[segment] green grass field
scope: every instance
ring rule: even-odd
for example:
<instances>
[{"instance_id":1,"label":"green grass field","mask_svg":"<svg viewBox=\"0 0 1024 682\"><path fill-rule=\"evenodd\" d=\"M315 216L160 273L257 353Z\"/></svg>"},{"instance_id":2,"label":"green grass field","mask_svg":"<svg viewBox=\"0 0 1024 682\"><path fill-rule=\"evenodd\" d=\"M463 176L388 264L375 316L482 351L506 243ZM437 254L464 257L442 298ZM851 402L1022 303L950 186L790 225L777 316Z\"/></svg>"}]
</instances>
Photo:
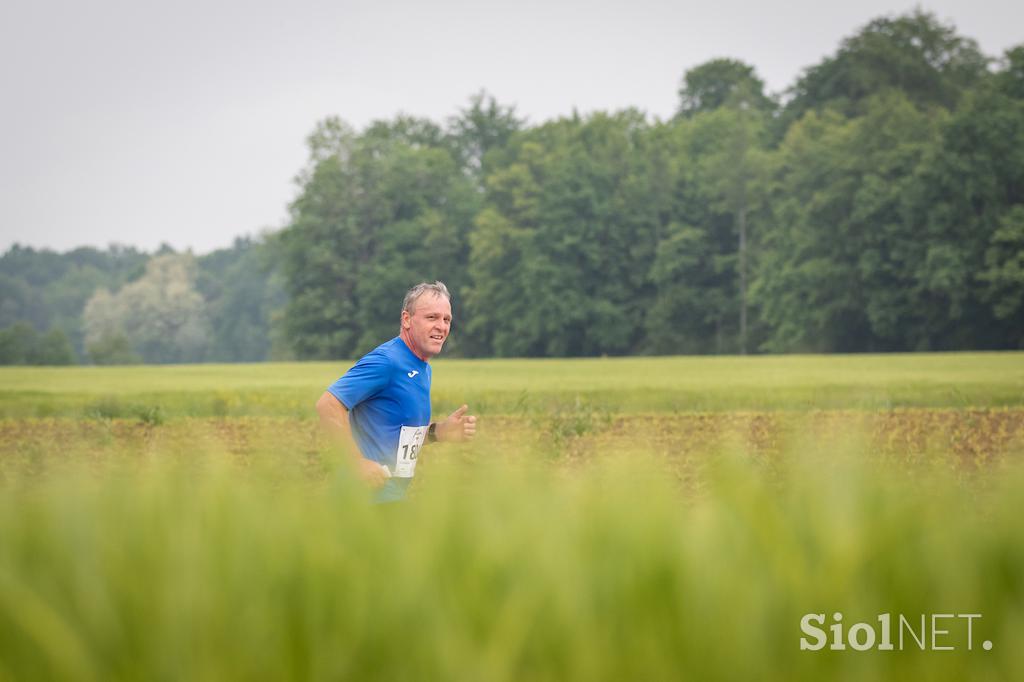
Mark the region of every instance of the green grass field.
<instances>
[{"instance_id":1,"label":"green grass field","mask_svg":"<svg viewBox=\"0 0 1024 682\"><path fill-rule=\"evenodd\" d=\"M1024 541L1024 353L890 356L603 359L572 361L438 361L433 365L436 413L467 401L482 418L476 442L426 448L409 501L394 507L376 506L316 427L311 404L347 365L316 364L0 370L0 680L285 679L422 680L1024 680ZM801 618L825 613L825 630L840 611L844 632L860 621L879 627L879 614L903 615L916 627L928 616L924 650L904 631L902 651L801 651ZM941 614L974 614L970 651L964 620Z\"/></svg>"},{"instance_id":2,"label":"green grass field","mask_svg":"<svg viewBox=\"0 0 1024 682\"><path fill-rule=\"evenodd\" d=\"M438 410L469 401L480 415L514 415L530 409L546 410L561 404L581 402L618 413L650 413L743 410L932 407L995 407L1024 405L1024 353L960 353L954 354L642 358L558 360L435 360L433 397ZM119 416L157 407L167 416L306 416L322 390L344 372L351 362L233 365L150 366L114 368L0 368L0 417L85 416L95 413Z\"/></svg>"}]
</instances>

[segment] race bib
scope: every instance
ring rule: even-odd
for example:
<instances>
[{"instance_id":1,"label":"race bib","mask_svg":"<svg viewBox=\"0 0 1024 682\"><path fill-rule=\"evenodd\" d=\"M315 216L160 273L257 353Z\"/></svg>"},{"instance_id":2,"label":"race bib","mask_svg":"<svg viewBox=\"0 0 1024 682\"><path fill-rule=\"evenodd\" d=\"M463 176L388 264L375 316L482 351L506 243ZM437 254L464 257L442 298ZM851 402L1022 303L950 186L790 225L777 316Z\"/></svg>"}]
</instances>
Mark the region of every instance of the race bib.
<instances>
[{"instance_id":1,"label":"race bib","mask_svg":"<svg viewBox=\"0 0 1024 682\"><path fill-rule=\"evenodd\" d=\"M393 475L400 478L413 478L419 452L423 444L427 432L428 426L416 427L402 426L396 456L396 463Z\"/></svg>"}]
</instances>

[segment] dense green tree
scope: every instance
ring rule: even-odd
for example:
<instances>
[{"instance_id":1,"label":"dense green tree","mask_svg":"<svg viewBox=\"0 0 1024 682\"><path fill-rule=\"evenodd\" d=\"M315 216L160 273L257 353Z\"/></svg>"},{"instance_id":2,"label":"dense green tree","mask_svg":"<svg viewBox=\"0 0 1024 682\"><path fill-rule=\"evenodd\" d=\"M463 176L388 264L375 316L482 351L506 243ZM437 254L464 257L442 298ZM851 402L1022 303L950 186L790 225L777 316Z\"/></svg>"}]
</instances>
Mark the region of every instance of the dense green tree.
<instances>
[{"instance_id":1,"label":"dense green tree","mask_svg":"<svg viewBox=\"0 0 1024 682\"><path fill-rule=\"evenodd\" d=\"M520 145L517 156L520 160L488 178L489 205L478 214L470 240L469 273L471 284L465 291L465 307L468 312L466 327L471 348L481 354L493 354L504 356L539 354L537 334L526 330L535 325L533 302L524 287L527 270L536 254L536 235L539 222L539 198L541 189L530 167L531 160L541 156L542 148L535 141Z\"/></svg>"},{"instance_id":2,"label":"dense green tree","mask_svg":"<svg viewBox=\"0 0 1024 682\"><path fill-rule=\"evenodd\" d=\"M512 135L523 128L524 121L516 116L514 107L500 105L493 96L481 91L471 97L469 106L461 110L458 115L450 118L448 124L449 134L461 165L478 178L479 184L490 170L487 160L488 153L502 151L507 147Z\"/></svg>"},{"instance_id":3,"label":"dense green tree","mask_svg":"<svg viewBox=\"0 0 1024 682\"><path fill-rule=\"evenodd\" d=\"M1008 323L1006 345L1024 349L1024 206L1018 205L1011 208L1003 217L998 228L992 236L985 254L985 269L978 278L983 287L981 298L992 305L992 312L997 320Z\"/></svg>"},{"instance_id":4,"label":"dense green tree","mask_svg":"<svg viewBox=\"0 0 1024 682\"><path fill-rule=\"evenodd\" d=\"M0 365L21 365L30 364L29 356L38 339L38 334L31 324L24 322L19 322L0 330Z\"/></svg>"},{"instance_id":5,"label":"dense green tree","mask_svg":"<svg viewBox=\"0 0 1024 682\"><path fill-rule=\"evenodd\" d=\"M683 223L673 222L666 227L658 243L650 271L650 277L656 292L645 319L645 350L658 354L702 353L711 351L721 342L722 311L729 309L729 301L723 299L723 293L717 281L721 274L716 266L713 243L707 231Z\"/></svg>"},{"instance_id":6,"label":"dense green tree","mask_svg":"<svg viewBox=\"0 0 1024 682\"><path fill-rule=\"evenodd\" d=\"M75 364L76 358L69 340L62 330L54 328L43 334L38 333L32 325L26 322L19 322L0 330L0 365L68 365Z\"/></svg>"},{"instance_id":7,"label":"dense green tree","mask_svg":"<svg viewBox=\"0 0 1024 682\"><path fill-rule=\"evenodd\" d=\"M271 357L274 335L271 330L273 317L285 304L283 284L273 268L272 255L265 241L238 237L231 248L218 250L197 259L198 273L196 288L204 299L210 326L210 339L205 358L210 361L223 362L248 362L265 360Z\"/></svg>"},{"instance_id":8,"label":"dense green tree","mask_svg":"<svg viewBox=\"0 0 1024 682\"><path fill-rule=\"evenodd\" d=\"M776 105L764 92L764 83L757 75L753 67L737 60L721 58L709 61L686 72L679 91L680 103L678 116L690 117L703 112L710 112L726 106L738 109L752 109L769 113Z\"/></svg>"},{"instance_id":9,"label":"dense green tree","mask_svg":"<svg viewBox=\"0 0 1024 682\"><path fill-rule=\"evenodd\" d=\"M992 79L992 88L996 91L1007 97L1024 101L1024 44L1008 49L1001 60L999 69Z\"/></svg>"},{"instance_id":10,"label":"dense green tree","mask_svg":"<svg viewBox=\"0 0 1024 682\"><path fill-rule=\"evenodd\" d=\"M902 95L892 94L869 101L866 116L850 120L834 112L810 113L792 128L779 150L773 200L775 229L764 236L754 293L771 331L763 347L775 351L838 351L911 349L928 343L922 338L921 295L916 268L922 258L922 241L910 217L916 185L916 170L936 138L939 118L919 110Z\"/></svg>"},{"instance_id":11,"label":"dense green tree","mask_svg":"<svg viewBox=\"0 0 1024 682\"><path fill-rule=\"evenodd\" d=\"M142 278L151 255L116 245L103 250L85 247L59 254L48 250L37 250L15 245L0 258L0 328L6 328L20 321L29 322L41 336L48 329L60 330L69 338L77 354L87 356L82 314L87 302L100 289L117 290ZM284 293L279 274L270 266L267 245L262 240L240 239L233 246L199 258L197 286L206 303L212 327L208 352L203 354L204 359L223 361L255 361L269 358L272 343L278 338L271 332L271 318L284 303ZM165 243L155 255L175 255L174 250Z\"/></svg>"},{"instance_id":12,"label":"dense green tree","mask_svg":"<svg viewBox=\"0 0 1024 682\"><path fill-rule=\"evenodd\" d=\"M781 121L783 131L810 110L831 106L849 117L863 114L868 100L887 91L899 91L911 102L922 107L938 106L953 109L964 93L969 90L985 75L988 61L980 52L975 41L957 34L954 26L942 24L933 14L918 9L906 15L876 18L854 35L843 40L836 54L807 69L791 90Z\"/></svg>"},{"instance_id":13,"label":"dense green tree","mask_svg":"<svg viewBox=\"0 0 1024 682\"><path fill-rule=\"evenodd\" d=\"M1016 87L1015 67L1011 58L1006 69L981 83L943 127L942 134L921 171L914 216L917 237L924 252L917 265L917 276L922 289L921 314L925 315L922 346L944 348L994 348L1019 345L1024 316L1009 313L1008 302L1013 300L1012 274L1018 207L1024 206L1024 101Z\"/></svg>"},{"instance_id":14,"label":"dense green tree","mask_svg":"<svg viewBox=\"0 0 1024 682\"><path fill-rule=\"evenodd\" d=\"M656 290L646 322L646 350L659 353L745 352L748 323L747 284L749 279L751 256L750 232L755 223L763 221L767 158L765 148L764 113L738 102L728 102L715 109L674 121L668 128L665 142L673 159L664 173L671 181L671 202L649 276Z\"/></svg>"},{"instance_id":15,"label":"dense green tree","mask_svg":"<svg viewBox=\"0 0 1024 682\"><path fill-rule=\"evenodd\" d=\"M285 230L194 259L165 245L153 255L116 247L55 253L14 246L0 260L0 355L15 363L67 357L66 340L96 363L259 360L269 357L324 358L354 357L396 333L401 295L415 281L443 279L454 293L455 324L447 352L455 355L560 356L636 353L828 352L1022 347L1024 337L1024 45L988 61L973 42L924 11L873 20L800 77L781 111L751 66L732 59L714 59L687 72L680 86L678 115L662 123L633 110L568 117L530 126L483 91L442 125L409 115L374 122L358 133L335 118L323 121L309 137L309 161L297 176L299 192Z\"/></svg>"},{"instance_id":16,"label":"dense green tree","mask_svg":"<svg viewBox=\"0 0 1024 682\"><path fill-rule=\"evenodd\" d=\"M93 364L100 365L124 365L141 364L144 360L133 348L130 340L124 332L111 330L92 340L87 347L88 357Z\"/></svg>"},{"instance_id":17,"label":"dense green tree","mask_svg":"<svg viewBox=\"0 0 1024 682\"><path fill-rule=\"evenodd\" d=\"M665 199L654 196L661 179L657 177L657 153L650 125L638 111L626 111L613 115L597 114L585 120L575 117L546 124L517 137L511 163L488 177L488 204L478 218L471 242L470 271L473 286L466 295L471 335L478 345L499 355L564 356L627 353L640 346L648 294L645 289Z\"/></svg>"},{"instance_id":18,"label":"dense green tree","mask_svg":"<svg viewBox=\"0 0 1024 682\"><path fill-rule=\"evenodd\" d=\"M48 318L42 303L43 298L39 289L20 278L0 271L0 328L7 328L21 321L30 321L36 327L44 325Z\"/></svg>"},{"instance_id":19,"label":"dense green tree","mask_svg":"<svg viewBox=\"0 0 1024 682\"><path fill-rule=\"evenodd\" d=\"M701 162L725 145L727 129L719 125L725 118L711 113L704 113L691 120L679 120L658 132L661 143L668 154L668 165L661 173L670 182L667 188L668 202L662 214L648 280L653 285L652 300L644 322L645 336L644 351L663 354L722 352L727 347L726 339L735 335L735 327L729 322L737 320L735 241L731 216L721 212L713 198Z\"/></svg>"},{"instance_id":20,"label":"dense green tree","mask_svg":"<svg viewBox=\"0 0 1024 682\"><path fill-rule=\"evenodd\" d=\"M702 242L706 248L703 276L692 272L702 284L704 297L683 296L705 310L701 313L685 315L668 321L656 320L652 333L668 333L670 339L678 335L665 327L702 320L704 344L688 345L691 350L709 350L707 342L713 340L713 350L747 352L749 331L749 288L751 253L750 227L752 214L758 213L767 167L765 125L776 104L764 94L764 85L751 66L735 60L715 59L687 72L680 93L680 116L693 119L685 155L694 167L694 172L687 173L689 202L703 202L707 209L703 218L694 218L701 211L689 206L680 218L689 230L704 231ZM657 309L676 307L675 303L665 303L663 298L680 296L680 269L660 267L654 277L675 271L673 284L669 287L661 278ZM680 247L677 240L671 250Z\"/></svg>"},{"instance_id":21,"label":"dense green tree","mask_svg":"<svg viewBox=\"0 0 1024 682\"><path fill-rule=\"evenodd\" d=\"M105 289L98 290L88 301L83 314L87 345L92 356L96 346L122 335L129 339L132 349L147 362L166 363L194 362L203 360L209 337L209 327L204 300L195 288L196 268L194 257L189 254L155 256L148 262L144 276L112 294Z\"/></svg>"},{"instance_id":22,"label":"dense green tree","mask_svg":"<svg viewBox=\"0 0 1024 682\"><path fill-rule=\"evenodd\" d=\"M148 256L134 249L117 246L112 246L105 250L83 247L61 254L46 249L40 250L15 245L0 258L0 327L8 326L18 320L28 321L40 332L52 327L61 329L72 342L74 348L80 353L84 350L81 316L85 303L98 287L116 288L141 275Z\"/></svg>"},{"instance_id":23,"label":"dense green tree","mask_svg":"<svg viewBox=\"0 0 1024 682\"><path fill-rule=\"evenodd\" d=\"M49 365L71 365L76 363L76 355L68 337L61 329L53 328L41 336L36 352L34 364Z\"/></svg>"},{"instance_id":24,"label":"dense green tree","mask_svg":"<svg viewBox=\"0 0 1024 682\"><path fill-rule=\"evenodd\" d=\"M321 123L310 140L310 164L300 177L302 192L292 207L292 222L274 243L290 297L281 322L298 358L333 358L359 355L397 332L399 316L398 303L408 286L422 280L443 279L455 293L465 284L469 229L480 199L459 162L451 140L430 123L409 119L373 124L360 136L335 118Z\"/></svg>"},{"instance_id":25,"label":"dense green tree","mask_svg":"<svg viewBox=\"0 0 1024 682\"><path fill-rule=\"evenodd\" d=\"M368 236L359 229L360 213L372 211L374 206L356 206L360 193L354 168L355 132L337 118L322 121L307 140L310 162L296 179L302 191L291 207L291 224L274 238L273 246L285 279L289 301L280 321L282 332L298 357L320 359L349 356L353 351L359 330L354 293L358 270L352 265L369 261Z\"/></svg>"},{"instance_id":26,"label":"dense green tree","mask_svg":"<svg viewBox=\"0 0 1024 682\"><path fill-rule=\"evenodd\" d=\"M720 258L735 252L735 284L726 290L735 287L738 324L738 350L744 355L748 348L748 284L750 277L750 233L751 219L762 207L769 161L763 146L764 120L753 110L742 107L728 107L708 115L719 120L707 128L718 133L714 149L699 159L702 180L706 187L705 193L714 209L731 217L734 240L733 245L724 246ZM723 302L730 297L720 295Z\"/></svg>"},{"instance_id":27,"label":"dense green tree","mask_svg":"<svg viewBox=\"0 0 1024 682\"><path fill-rule=\"evenodd\" d=\"M385 154L396 145L400 145L417 149L434 148L455 152L455 144L440 125L427 119L405 115L400 115L392 120L377 120L370 124L359 138L360 145L363 149Z\"/></svg>"}]
</instances>

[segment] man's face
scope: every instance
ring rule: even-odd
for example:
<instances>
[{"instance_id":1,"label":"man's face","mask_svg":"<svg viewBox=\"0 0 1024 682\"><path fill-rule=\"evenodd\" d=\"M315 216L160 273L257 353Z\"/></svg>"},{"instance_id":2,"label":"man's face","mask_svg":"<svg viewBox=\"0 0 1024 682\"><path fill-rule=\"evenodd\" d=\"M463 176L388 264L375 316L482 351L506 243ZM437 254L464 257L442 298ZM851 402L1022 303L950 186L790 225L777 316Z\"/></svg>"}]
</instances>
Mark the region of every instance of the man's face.
<instances>
[{"instance_id":1,"label":"man's face","mask_svg":"<svg viewBox=\"0 0 1024 682\"><path fill-rule=\"evenodd\" d=\"M402 328L408 344L415 354L424 360L439 354L449 333L452 318L450 302L444 297L429 292L420 296L413 305L413 312L402 311Z\"/></svg>"}]
</instances>

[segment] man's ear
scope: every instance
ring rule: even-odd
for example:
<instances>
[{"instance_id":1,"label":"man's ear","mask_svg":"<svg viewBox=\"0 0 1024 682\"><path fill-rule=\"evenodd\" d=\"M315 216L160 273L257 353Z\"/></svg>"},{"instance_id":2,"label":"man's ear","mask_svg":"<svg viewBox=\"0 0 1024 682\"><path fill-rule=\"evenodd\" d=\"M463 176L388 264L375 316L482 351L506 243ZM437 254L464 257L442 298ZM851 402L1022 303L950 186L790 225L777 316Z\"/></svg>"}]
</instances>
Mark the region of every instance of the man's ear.
<instances>
[{"instance_id":1,"label":"man's ear","mask_svg":"<svg viewBox=\"0 0 1024 682\"><path fill-rule=\"evenodd\" d=\"M401 326L403 329L407 329L411 328L411 316L408 311L403 310L401 316Z\"/></svg>"}]
</instances>

